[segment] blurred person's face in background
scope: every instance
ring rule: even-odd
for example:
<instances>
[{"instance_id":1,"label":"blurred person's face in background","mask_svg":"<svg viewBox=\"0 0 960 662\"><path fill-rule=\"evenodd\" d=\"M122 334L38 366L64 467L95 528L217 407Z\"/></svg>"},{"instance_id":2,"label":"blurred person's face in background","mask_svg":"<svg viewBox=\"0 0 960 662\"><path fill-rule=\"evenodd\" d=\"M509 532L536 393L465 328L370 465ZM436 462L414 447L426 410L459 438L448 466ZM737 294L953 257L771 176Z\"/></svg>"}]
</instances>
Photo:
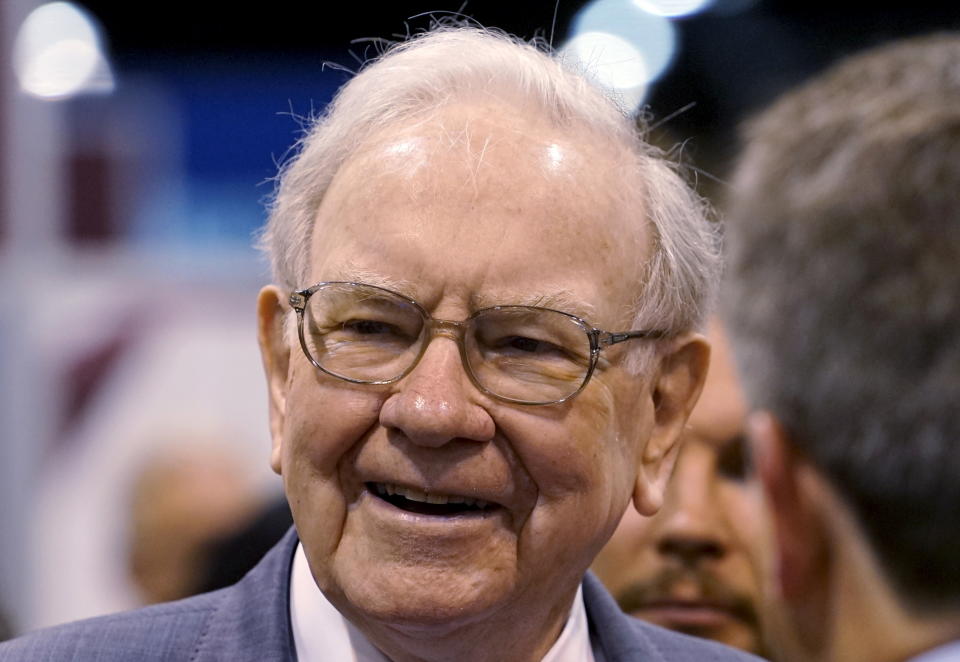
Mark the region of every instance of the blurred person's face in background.
<instances>
[{"instance_id":1,"label":"blurred person's face in background","mask_svg":"<svg viewBox=\"0 0 960 662\"><path fill-rule=\"evenodd\" d=\"M748 466L743 438L746 408L722 328L714 322L709 333L713 345L711 362L704 390L690 418L662 511L652 517L644 517L629 507L616 532L593 564L593 570L612 592L623 609L632 615L665 627L761 654L765 652L759 628L757 609L760 593L760 497L745 479Z\"/></svg>"},{"instance_id":2,"label":"blurred person's face in background","mask_svg":"<svg viewBox=\"0 0 960 662\"><path fill-rule=\"evenodd\" d=\"M202 438L177 445L154 456L145 465L134 483L131 504L129 548L130 573L144 603L148 604L184 598L198 591L206 571L207 547L210 543L239 529L256 513L259 506L259 496L242 464L237 461L228 445L205 444Z\"/></svg>"}]
</instances>

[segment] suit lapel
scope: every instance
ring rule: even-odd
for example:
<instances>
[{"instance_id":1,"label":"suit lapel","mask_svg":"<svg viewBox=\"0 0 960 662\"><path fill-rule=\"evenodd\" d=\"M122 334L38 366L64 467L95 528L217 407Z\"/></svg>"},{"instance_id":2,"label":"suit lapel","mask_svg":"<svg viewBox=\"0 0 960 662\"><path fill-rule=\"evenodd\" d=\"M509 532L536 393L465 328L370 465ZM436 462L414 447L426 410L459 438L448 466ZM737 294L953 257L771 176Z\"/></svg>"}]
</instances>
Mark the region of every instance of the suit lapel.
<instances>
[{"instance_id":1,"label":"suit lapel","mask_svg":"<svg viewBox=\"0 0 960 662\"><path fill-rule=\"evenodd\" d=\"M583 580L583 594L589 625L591 644L596 662L666 662L661 653L636 625L634 619L623 613L615 601L592 573L588 572Z\"/></svg>"},{"instance_id":2,"label":"suit lapel","mask_svg":"<svg viewBox=\"0 0 960 662\"><path fill-rule=\"evenodd\" d=\"M292 527L281 541L240 582L219 592L218 605L198 643L196 654L191 658L191 662L210 662L228 660L232 662L294 662L296 658L289 613L290 568L298 539Z\"/></svg>"}]
</instances>

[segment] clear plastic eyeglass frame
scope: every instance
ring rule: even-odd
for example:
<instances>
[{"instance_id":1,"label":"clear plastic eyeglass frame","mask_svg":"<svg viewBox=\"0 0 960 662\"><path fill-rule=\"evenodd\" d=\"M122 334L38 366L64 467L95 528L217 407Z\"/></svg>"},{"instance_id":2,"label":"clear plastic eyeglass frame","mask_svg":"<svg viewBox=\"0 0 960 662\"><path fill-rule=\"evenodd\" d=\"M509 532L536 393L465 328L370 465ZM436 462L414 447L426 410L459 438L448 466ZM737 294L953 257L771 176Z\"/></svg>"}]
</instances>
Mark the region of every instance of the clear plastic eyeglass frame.
<instances>
[{"instance_id":1,"label":"clear plastic eyeglass frame","mask_svg":"<svg viewBox=\"0 0 960 662\"><path fill-rule=\"evenodd\" d=\"M414 300L386 288L353 281L324 281L304 289L297 290L290 294L289 303L297 315L299 343L306 357L316 368L333 377L355 384L381 385L395 383L413 371L420 361L434 336L446 336L457 343L462 365L472 384L483 393L498 400L521 405L549 405L563 403L572 399L584 389L590 380L597 366L601 350L606 347L634 339L660 339L668 334L663 330L636 330L621 332L609 332L597 328L578 316L546 307L505 305L490 307L478 310L465 320L460 321L436 319ZM562 398L543 401L519 399L502 395L490 390L479 379L467 358L468 354L465 344L465 335L474 319L491 311L543 311L563 315L580 327L586 335L589 343L589 361L583 378L576 389ZM304 334L304 318L309 299L318 291L329 286L345 286L371 289L397 298L410 306L420 314L427 334L414 358L401 373L388 379L374 380L355 379L332 371L319 363L311 354Z\"/></svg>"}]
</instances>

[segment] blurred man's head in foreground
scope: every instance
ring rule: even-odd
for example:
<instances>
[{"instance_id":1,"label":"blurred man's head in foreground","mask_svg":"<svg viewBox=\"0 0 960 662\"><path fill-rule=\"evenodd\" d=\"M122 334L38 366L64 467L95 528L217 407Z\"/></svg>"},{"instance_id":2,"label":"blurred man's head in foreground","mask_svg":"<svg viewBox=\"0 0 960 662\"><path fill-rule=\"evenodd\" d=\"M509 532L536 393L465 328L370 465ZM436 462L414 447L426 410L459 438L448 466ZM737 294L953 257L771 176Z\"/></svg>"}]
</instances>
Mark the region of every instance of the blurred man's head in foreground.
<instances>
[{"instance_id":1,"label":"blurred man's head in foreground","mask_svg":"<svg viewBox=\"0 0 960 662\"><path fill-rule=\"evenodd\" d=\"M743 439L746 410L724 330L715 320L707 333L712 345L710 367L701 397L691 415L662 510L650 518L629 507L615 533L594 562L593 570L611 591L623 609L632 615L671 629L711 639L755 653L764 654L758 614L760 595L760 548L759 496L747 481L747 457Z\"/></svg>"},{"instance_id":2,"label":"blurred man's head in foreground","mask_svg":"<svg viewBox=\"0 0 960 662\"><path fill-rule=\"evenodd\" d=\"M727 223L728 248L727 319L751 408L750 431L759 476L771 509L770 610L773 634L790 660L902 660L960 634L960 380L960 36L940 35L894 43L852 58L778 101L748 127L747 144L736 174Z\"/></svg>"}]
</instances>

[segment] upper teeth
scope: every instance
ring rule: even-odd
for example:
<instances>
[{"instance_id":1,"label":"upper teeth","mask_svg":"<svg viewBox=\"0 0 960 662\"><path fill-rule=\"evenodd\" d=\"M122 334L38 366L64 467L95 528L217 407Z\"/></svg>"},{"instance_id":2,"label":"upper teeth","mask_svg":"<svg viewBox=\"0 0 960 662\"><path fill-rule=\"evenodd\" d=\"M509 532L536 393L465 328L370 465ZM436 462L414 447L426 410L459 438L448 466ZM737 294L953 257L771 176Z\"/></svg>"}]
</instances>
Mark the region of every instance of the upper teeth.
<instances>
[{"instance_id":1,"label":"upper teeth","mask_svg":"<svg viewBox=\"0 0 960 662\"><path fill-rule=\"evenodd\" d=\"M485 508L489 503L481 499L455 495L430 494L413 488L387 483L375 483L375 488L378 493L382 495L398 495L410 500L432 504L461 504L481 508Z\"/></svg>"}]
</instances>

